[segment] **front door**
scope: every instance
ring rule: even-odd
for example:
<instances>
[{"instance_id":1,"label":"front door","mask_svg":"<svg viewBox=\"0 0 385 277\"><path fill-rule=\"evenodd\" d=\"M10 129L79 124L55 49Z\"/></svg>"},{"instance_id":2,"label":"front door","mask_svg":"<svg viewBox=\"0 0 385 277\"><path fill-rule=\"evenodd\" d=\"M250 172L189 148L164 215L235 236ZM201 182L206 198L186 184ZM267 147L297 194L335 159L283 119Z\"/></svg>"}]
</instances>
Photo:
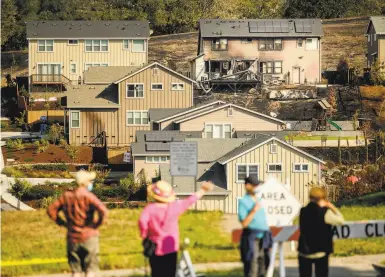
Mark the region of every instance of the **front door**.
<instances>
[{"instance_id":1,"label":"front door","mask_svg":"<svg viewBox=\"0 0 385 277\"><path fill-rule=\"evenodd\" d=\"M300 84L300 67L294 67L293 70L293 83L296 84Z\"/></svg>"},{"instance_id":2,"label":"front door","mask_svg":"<svg viewBox=\"0 0 385 277\"><path fill-rule=\"evenodd\" d=\"M223 138L223 125L214 125L213 128L213 138Z\"/></svg>"}]
</instances>

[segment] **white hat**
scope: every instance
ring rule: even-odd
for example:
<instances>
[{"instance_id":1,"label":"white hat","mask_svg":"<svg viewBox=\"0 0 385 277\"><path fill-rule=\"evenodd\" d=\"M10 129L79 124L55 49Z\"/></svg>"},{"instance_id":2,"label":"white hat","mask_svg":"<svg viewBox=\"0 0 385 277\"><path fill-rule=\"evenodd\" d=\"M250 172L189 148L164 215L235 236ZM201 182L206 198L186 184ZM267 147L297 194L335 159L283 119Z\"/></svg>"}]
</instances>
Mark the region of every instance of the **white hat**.
<instances>
[{"instance_id":1,"label":"white hat","mask_svg":"<svg viewBox=\"0 0 385 277\"><path fill-rule=\"evenodd\" d=\"M93 172L82 170L81 170L77 172L75 178L78 185L85 185L96 178L96 172L92 171Z\"/></svg>"}]
</instances>

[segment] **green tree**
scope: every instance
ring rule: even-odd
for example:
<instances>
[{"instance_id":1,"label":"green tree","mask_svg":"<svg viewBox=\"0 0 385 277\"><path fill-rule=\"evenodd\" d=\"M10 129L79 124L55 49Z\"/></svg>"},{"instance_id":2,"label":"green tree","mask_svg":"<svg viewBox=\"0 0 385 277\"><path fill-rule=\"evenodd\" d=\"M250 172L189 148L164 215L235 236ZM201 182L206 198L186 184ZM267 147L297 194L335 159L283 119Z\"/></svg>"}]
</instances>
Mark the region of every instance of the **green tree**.
<instances>
[{"instance_id":1,"label":"green tree","mask_svg":"<svg viewBox=\"0 0 385 277\"><path fill-rule=\"evenodd\" d=\"M49 128L48 134L50 139L54 144L58 143L61 138L63 133L64 127L57 123L56 124L52 124Z\"/></svg>"},{"instance_id":2,"label":"green tree","mask_svg":"<svg viewBox=\"0 0 385 277\"><path fill-rule=\"evenodd\" d=\"M17 31L17 14L18 12L14 0L3 0L1 3L1 46L3 47L12 36L14 36Z\"/></svg>"},{"instance_id":3,"label":"green tree","mask_svg":"<svg viewBox=\"0 0 385 277\"><path fill-rule=\"evenodd\" d=\"M370 71L370 80L376 85L381 85L385 83L385 68L383 65L382 67L380 63L378 60L373 63L371 68Z\"/></svg>"}]
</instances>

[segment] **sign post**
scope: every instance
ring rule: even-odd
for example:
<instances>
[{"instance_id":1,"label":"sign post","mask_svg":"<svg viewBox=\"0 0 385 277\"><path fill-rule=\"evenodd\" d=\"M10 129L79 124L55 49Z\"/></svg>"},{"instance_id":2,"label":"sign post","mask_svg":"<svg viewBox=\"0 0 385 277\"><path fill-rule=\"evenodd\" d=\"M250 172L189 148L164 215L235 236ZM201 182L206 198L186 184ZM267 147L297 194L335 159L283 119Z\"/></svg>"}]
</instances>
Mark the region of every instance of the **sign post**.
<instances>
[{"instance_id":1,"label":"sign post","mask_svg":"<svg viewBox=\"0 0 385 277\"><path fill-rule=\"evenodd\" d=\"M123 158L123 162L128 163L132 162L131 161L131 153L129 152L125 152Z\"/></svg>"}]
</instances>

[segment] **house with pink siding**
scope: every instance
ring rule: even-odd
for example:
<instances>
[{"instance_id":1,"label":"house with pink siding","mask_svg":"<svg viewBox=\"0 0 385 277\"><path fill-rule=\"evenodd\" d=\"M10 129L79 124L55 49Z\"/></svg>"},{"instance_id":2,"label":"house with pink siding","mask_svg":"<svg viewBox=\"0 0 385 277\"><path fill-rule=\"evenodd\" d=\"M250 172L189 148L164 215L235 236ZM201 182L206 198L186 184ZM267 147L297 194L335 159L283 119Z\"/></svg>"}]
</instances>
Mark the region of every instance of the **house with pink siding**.
<instances>
[{"instance_id":1,"label":"house with pink siding","mask_svg":"<svg viewBox=\"0 0 385 277\"><path fill-rule=\"evenodd\" d=\"M219 80L232 83L238 77L233 74L254 68L253 73L257 73L264 79L274 79L281 83L291 84L318 83L321 78L321 40L323 33L321 19L256 19L234 20L212 19L201 19L199 23L198 51L197 56L191 62L191 69L192 75L196 81L204 82L208 80ZM253 82L252 78L245 78L243 82Z\"/></svg>"}]
</instances>

